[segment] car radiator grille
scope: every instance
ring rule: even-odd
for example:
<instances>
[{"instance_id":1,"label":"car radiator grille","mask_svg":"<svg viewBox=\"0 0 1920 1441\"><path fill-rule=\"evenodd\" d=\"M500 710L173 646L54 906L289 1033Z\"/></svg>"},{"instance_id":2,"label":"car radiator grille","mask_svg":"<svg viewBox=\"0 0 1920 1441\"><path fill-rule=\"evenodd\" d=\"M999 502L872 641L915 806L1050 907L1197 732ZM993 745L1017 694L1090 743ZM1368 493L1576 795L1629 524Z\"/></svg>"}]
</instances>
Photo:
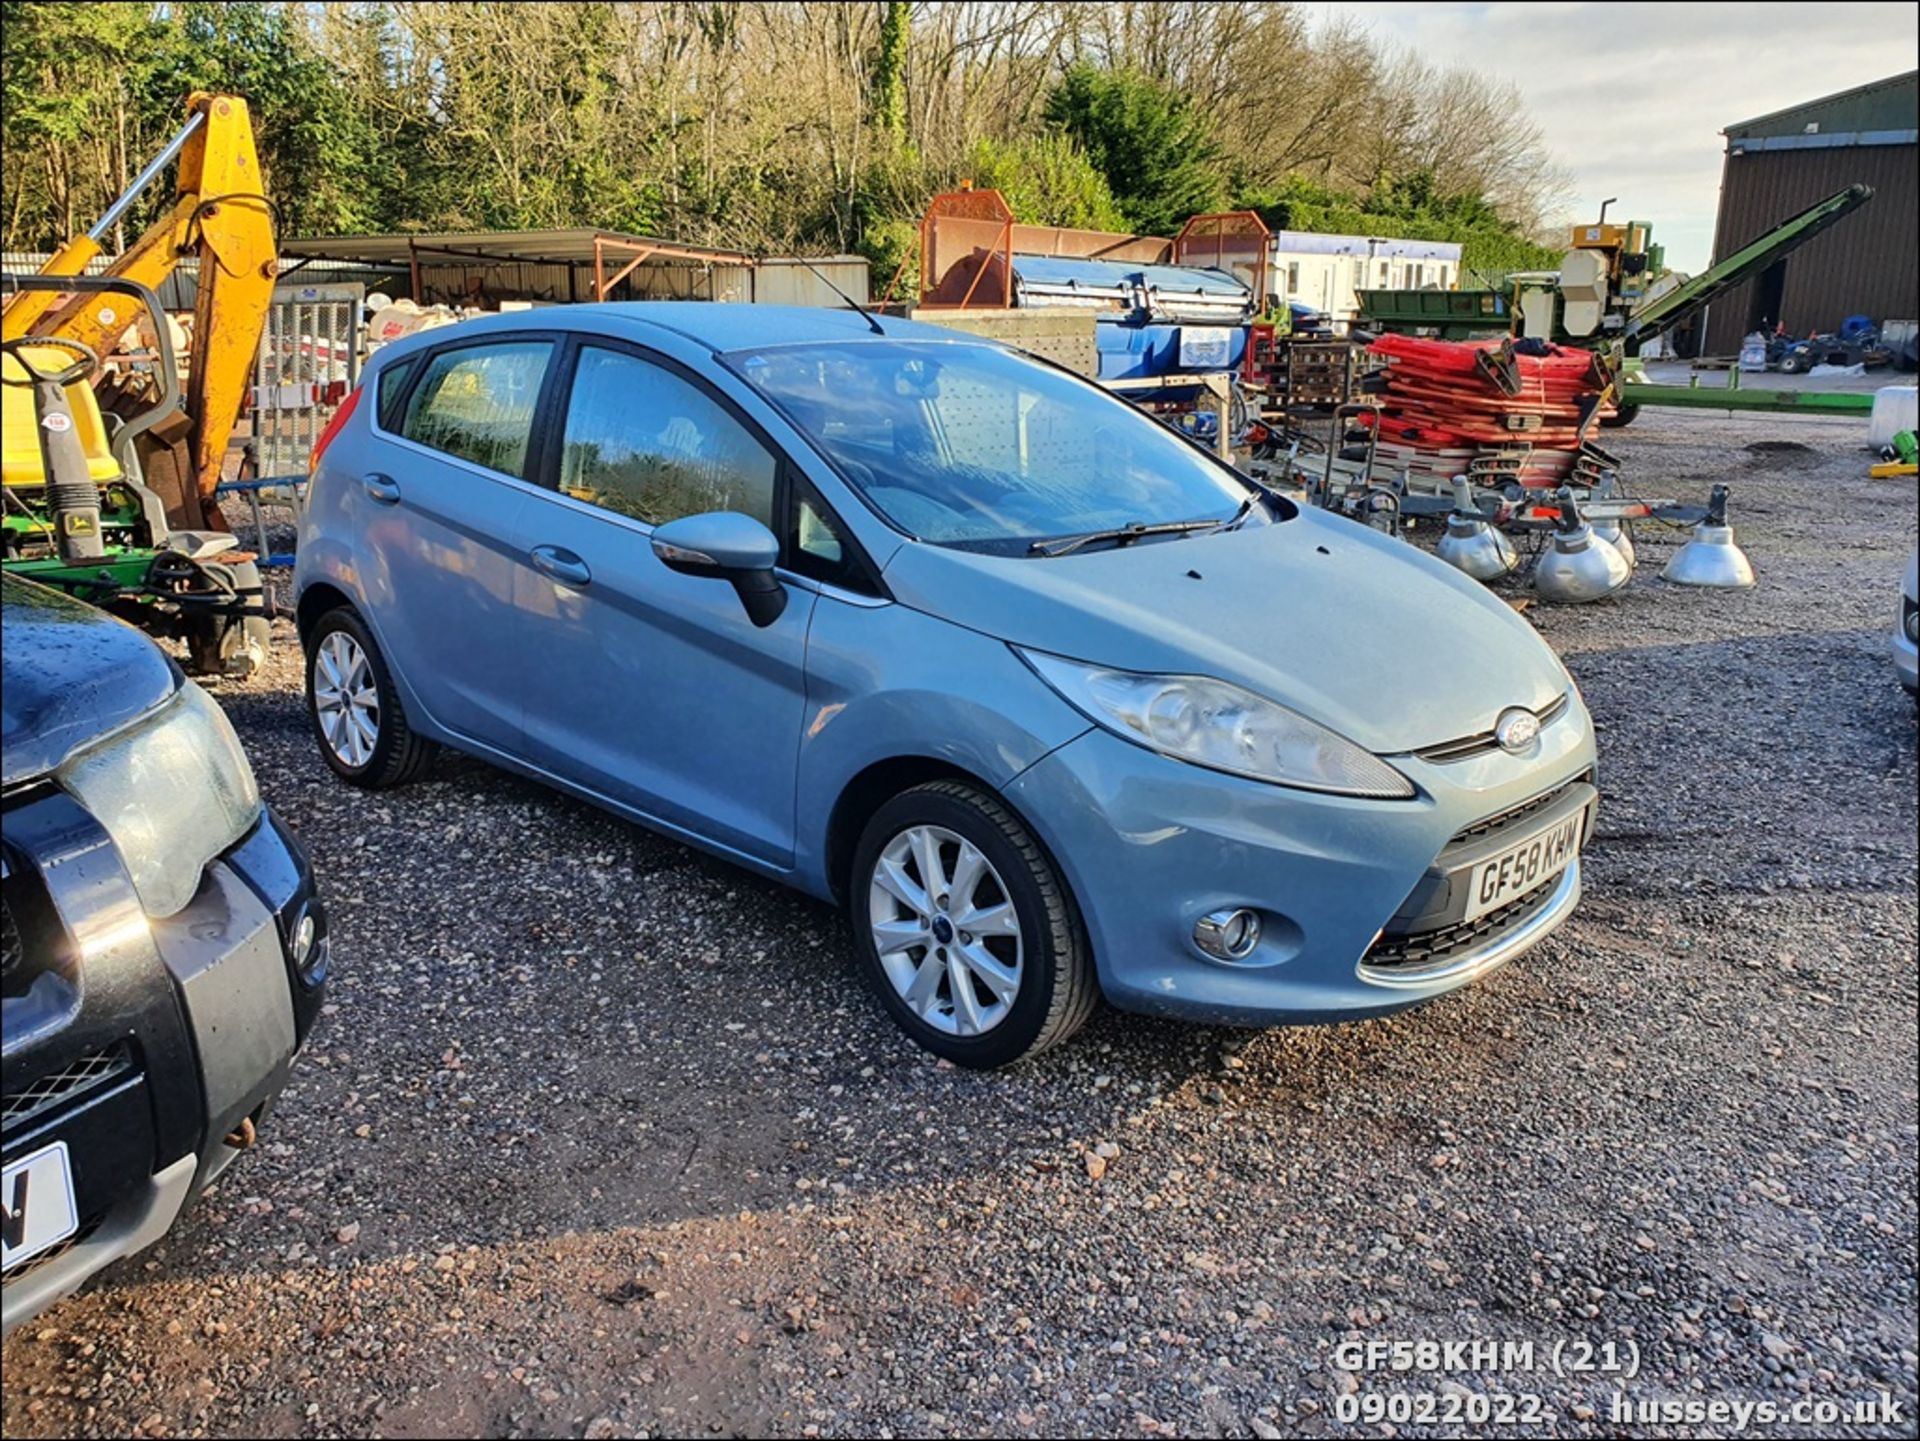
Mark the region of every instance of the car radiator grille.
<instances>
[{"instance_id":1,"label":"car radiator grille","mask_svg":"<svg viewBox=\"0 0 1920 1441\"><path fill-rule=\"evenodd\" d=\"M11 977L23 960L24 950L19 930L16 924L11 907L0 896L0 976Z\"/></svg>"},{"instance_id":2,"label":"car radiator grille","mask_svg":"<svg viewBox=\"0 0 1920 1441\"><path fill-rule=\"evenodd\" d=\"M16 1283L39 1269L56 1261L90 1238L105 1217L97 1217L82 1223L74 1234L45 1251L19 1262L0 1273L0 1278L9 1284Z\"/></svg>"},{"instance_id":3,"label":"car radiator grille","mask_svg":"<svg viewBox=\"0 0 1920 1441\"><path fill-rule=\"evenodd\" d=\"M0 1126L10 1130L131 1069L132 1059L125 1043L120 1043L91 1054L58 1070L33 1080L17 1091L6 1093L0 1103Z\"/></svg>"},{"instance_id":4,"label":"car radiator grille","mask_svg":"<svg viewBox=\"0 0 1920 1441\"><path fill-rule=\"evenodd\" d=\"M1560 886L1550 882L1511 902L1470 921L1457 922L1443 928L1414 934L1379 937L1363 958L1363 966L1379 970L1427 968L1442 965L1455 956L1481 946L1526 924L1550 906Z\"/></svg>"},{"instance_id":5,"label":"car radiator grille","mask_svg":"<svg viewBox=\"0 0 1920 1441\"><path fill-rule=\"evenodd\" d=\"M1589 770L1541 794L1508 809L1478 820L1463 828L1450 839L1449 847L1481 839L1515 826L1549 807L1573 785L1592 782L1595 774Z\"/></svg>"},{"instance_id":6,"label":"car radiator grille","mask_svg":"<svg viewBox=\"0 0 1920 1441\"><path fill-rule=\"evenodd\" d=\"M1424 748L1413 753L1421 759L1440 764L1461 760L1501 749L1494 731L1489 730ZM1532 712L1543 729L1558 719L1570 706L1570 694L1563 693L1552 701Z\"/></svg>"}]
</instances>

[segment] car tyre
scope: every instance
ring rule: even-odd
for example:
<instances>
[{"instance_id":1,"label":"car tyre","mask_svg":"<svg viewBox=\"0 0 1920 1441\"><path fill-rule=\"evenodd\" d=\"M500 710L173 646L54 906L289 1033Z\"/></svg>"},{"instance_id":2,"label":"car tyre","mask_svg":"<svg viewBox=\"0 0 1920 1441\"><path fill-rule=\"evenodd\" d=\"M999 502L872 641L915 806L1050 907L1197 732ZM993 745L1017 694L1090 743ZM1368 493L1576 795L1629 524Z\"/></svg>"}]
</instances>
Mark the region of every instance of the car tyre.
<instances>
[{"instance_id":1,"label":"car tyre","mask_svg":"<svg viewBox=\"0 0 1920 1441\"><path fill-rule=\"evenodd\" d=\"M863 969L895 1022L922 1047L956 1064L981 1069L999 1067L1064 1042L1092 1016L1099 994L1089 943L1073 900L1056 866L1018 816L994 794L960 781L938 781L913 787L881 805L867 823L855 848L847 894L848 916ZM916 855L928 836L941 838L933 864L953 886L947 897L913 891L924 869L909 858L903 873L894 858ZM882 937L925 922L927 939L882 952ZM997 918L993 937L964 931L968 915ZM1016 952L998 929L1005 925L1004 906L1017 918ZM993 1016L992 1024L970 1034L962 1012ZM899 899L898 890L925 895L925 907ZM930 963L939 979L928 989L918 985ZM969 1003L955 997L954 985L968 986ZM970 958L942 966L946 955ZM935 942L966 942L949 950Z\"/></svg>"},{"instance_id":2,"label":"car tyre","mask_svg":"<svg viewBox=\"0 0 1920 1441\"><path fill-rule=\"evenodd\" d=\"M324 760L339 778L365 789L384 789L416 780L429 771L437 746L413 731L407 721L392 675L364 620L349 607L340 606L324 614L314 626L306 645L306 693L310 722Z\"/></svg>"}]
</instances>

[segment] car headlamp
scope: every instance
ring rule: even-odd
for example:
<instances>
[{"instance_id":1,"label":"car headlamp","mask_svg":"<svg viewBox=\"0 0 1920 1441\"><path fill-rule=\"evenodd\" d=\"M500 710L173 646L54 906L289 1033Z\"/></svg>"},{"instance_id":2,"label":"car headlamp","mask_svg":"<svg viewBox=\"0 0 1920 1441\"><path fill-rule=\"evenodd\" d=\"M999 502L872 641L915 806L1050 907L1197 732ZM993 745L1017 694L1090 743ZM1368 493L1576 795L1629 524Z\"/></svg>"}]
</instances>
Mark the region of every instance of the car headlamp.
<instances>
[{"instance_id":1,"label":"car headlamp","mask_svg":"<svg viewBox=\"0 0 1920 1441\"><path fill-rule=\"evenodd\" d=\"M1230 683L1199 676L1146 674L1116 670L1023 650L1017 652L1042 679L1090 719L1118 736L1180 760L1232 774L1291 787L1369 798L1404 799L1416 794L1410 781L1362 748L1303 716Z\"/></svg>"},{"instance_id":2,"label":"car headlamp","mask_svg":"<svg viewBox=\"0 0 1920 1441\"><path fill-rule=\"evenodd\" d=\"M176 913L194 896L206 865L244 836L262 812L254 774L232 726L217 703L190 680L168 702L142 721L66 761L55 777L106 829L129 873L143 909L155 919Z\"/></svg>"}]
</instances>

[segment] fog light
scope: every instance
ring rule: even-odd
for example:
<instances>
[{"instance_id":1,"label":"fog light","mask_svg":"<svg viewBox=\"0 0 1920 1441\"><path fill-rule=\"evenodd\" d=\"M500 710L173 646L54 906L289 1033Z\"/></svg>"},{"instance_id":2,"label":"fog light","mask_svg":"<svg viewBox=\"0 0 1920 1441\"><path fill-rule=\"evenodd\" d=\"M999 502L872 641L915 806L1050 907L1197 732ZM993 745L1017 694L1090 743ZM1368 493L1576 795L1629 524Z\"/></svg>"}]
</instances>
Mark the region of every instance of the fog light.
<instances>
[{"instance_id":1,"label":"fog light","mask_svg":"<svg viewBox=\"0 0 1920 1441\"><path fill-rule=\"evenodd\" d=\"M296 971L303 983L311 986L320 984L325 978L330 947L323 910L317 901L304 904L297 913L289 929L289 949Z\"/></svg>"},{"instance_id":2,"label":"fog light","mask_svg":"<svg viewBox=\"0 0 1920 1441\"><path fill-rule=\"evenodd\" d=\"M1250 955L1260 941L1261 923L1257 912L1243 908L1213 911L1199 919L1194 928L1194 942L1206 953L1219 959L1239 961Z\"/></svg>"}]
</instances>

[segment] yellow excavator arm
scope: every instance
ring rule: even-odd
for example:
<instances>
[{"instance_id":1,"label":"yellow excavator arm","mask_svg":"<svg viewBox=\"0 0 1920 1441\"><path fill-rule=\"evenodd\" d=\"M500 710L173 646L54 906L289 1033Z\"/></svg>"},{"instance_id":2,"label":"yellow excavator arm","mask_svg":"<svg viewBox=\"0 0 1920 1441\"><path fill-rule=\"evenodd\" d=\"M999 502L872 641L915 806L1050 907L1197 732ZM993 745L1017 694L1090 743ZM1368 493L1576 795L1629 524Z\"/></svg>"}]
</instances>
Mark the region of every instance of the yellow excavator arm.
<instances>
[{"instance_id":1,"label":"yellow excavator arm","mask_svg":"<svg viewBox=\"0 0 1920 1441\"><path fill-rule=\"evenodd\" d=\"M187 123L88 233L72 239L40 269L43 276L81 275L124 210L177 154L176 202L105 273L157 288L185 257L199 259L191 369L183 405L189 455L175 465L181 514L169 518L190 527L219 523L213 500L227 447L249 389L278 269L271 208L264 193L248 107L239 97L196 92L187 99ZM22 291L10 298L0 319L0 334L9 339L29 335L80 342L105 355L135 317L127 313L124 296L76 293L57 305L49 292ZM150 480L164 496L173 485Z\"/></svg>"}]
</instances>

